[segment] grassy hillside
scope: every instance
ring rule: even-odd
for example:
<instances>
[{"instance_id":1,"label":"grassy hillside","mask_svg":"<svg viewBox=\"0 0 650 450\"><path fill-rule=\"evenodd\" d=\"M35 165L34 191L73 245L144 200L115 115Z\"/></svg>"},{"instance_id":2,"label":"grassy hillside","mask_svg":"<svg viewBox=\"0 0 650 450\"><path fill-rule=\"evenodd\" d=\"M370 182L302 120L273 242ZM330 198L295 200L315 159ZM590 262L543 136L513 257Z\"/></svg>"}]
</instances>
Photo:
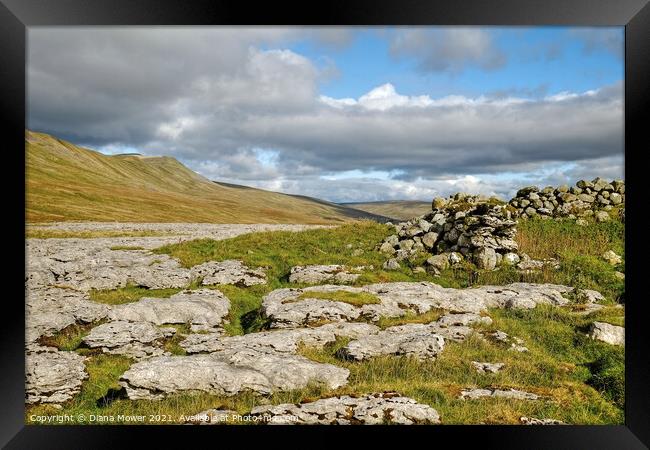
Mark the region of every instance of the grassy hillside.
<instances>
[{"instance_id":1,"label":"grassy hillside","mask_svg":"<svg viewBox=\"0 0 650 450\"><path fill-rule=\"evenodd\" d=\"M386 201L359 203L343 203L342 205L371 213L389 217L401 220L405 220L425 214L431 210L431 202L399 200L397 201Z\"/></svg>"},{"instance_id":2,"label":"grassy hillside","mask_svg":"<svg viewBox=\"0 0 650 450\"><path fill-rule=\"evenodd\" d=\"M372 214L331 203L266 191L211 182L170 157L144 157L137 155L107 155L79 147L46 134L26 131L26 187L27 193L26 218L28 222L69 221L182 222L243 223L338 223L360 218L373 218Z\"/></svg>"}]
</instances>

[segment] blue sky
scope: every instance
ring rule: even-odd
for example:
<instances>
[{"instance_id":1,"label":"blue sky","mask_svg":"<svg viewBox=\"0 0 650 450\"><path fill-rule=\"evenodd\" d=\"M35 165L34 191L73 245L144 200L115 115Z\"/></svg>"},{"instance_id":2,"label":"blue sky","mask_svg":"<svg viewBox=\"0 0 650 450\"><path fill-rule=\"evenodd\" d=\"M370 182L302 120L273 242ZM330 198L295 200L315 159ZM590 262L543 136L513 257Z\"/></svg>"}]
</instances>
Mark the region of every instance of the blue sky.
<instances>
[{"instance_id":1,"label":"blue sky","mask_svg":"<svg viewBox=\"0 0 650 450\"><path fill-rule=\"evenodd\" d=\"M581 178L623 178L623 28L511 27L169 27L38 28L28 30L28 126L107 153L134 152L173 156L210 179L338 201L423 199L463 190L507 197L523 184L571 184Z\"/></svg>"},{"instance_id":2,"label":"blue sky","mask_svg":"<svg viewBox=\"0 0 650 450\"><path fill-rule=\"evenodd\" d=\"M418 95L427 94L433 97L440 97L452 94L474 96L493 92L519 90L531 96L559 93L563 91L582 92L620 81L624 76L622 56L604 47L597 47L589 51L583 38L572 34L578 28L554 27L525 28L521 27L481 27L493 36L496 44L507 55L507 61L503 67L487 71L473 66L457 74L445 72L423 73L417 70L417 58L397 58L390 55L388 34L401 29L363 28L354 31L352 41L348 46L338 49L331 46L325 47L315 40L305 40L288 45L292 50L324 65L333 59L339 72L339 76L330 78L320 84L320 93L335 98L350 97L357 98L377 86L390 81L400 93L407 95ZM599 29L589 28L583 30L618 36L622 53L624 31L623 27L604 27Z\"/></svg>"}]
</instances>

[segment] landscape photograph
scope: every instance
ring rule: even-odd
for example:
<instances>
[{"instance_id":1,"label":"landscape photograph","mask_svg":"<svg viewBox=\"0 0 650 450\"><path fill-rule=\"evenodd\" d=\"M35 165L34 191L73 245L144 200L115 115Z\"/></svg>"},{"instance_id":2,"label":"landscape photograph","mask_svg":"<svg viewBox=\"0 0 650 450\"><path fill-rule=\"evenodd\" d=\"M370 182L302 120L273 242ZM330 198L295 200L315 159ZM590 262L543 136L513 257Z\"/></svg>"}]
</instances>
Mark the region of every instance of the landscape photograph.
<instances>
[{"instance_id":1,"label":"landscape photograph","mask_svg":"<svg viewBox=\"0 0 650 450\"><path fill-rule=\"evenodd\" d=\"M625 282L624 27L328 26L96 26L31 26L27 31L25 162L25 425L518 425L621 425L625 423Z\"/></svg>"}]
</instances>

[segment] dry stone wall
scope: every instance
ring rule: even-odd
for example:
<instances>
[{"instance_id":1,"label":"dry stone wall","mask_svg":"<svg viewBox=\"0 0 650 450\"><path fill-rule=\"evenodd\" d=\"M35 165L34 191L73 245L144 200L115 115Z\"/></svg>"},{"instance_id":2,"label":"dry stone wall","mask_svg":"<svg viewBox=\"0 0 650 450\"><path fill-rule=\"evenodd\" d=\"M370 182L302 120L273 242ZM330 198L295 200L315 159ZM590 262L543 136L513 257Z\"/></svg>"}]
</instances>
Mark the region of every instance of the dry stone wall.
<instances>
[{"instance_id":1,"label":"dry stone wall","mask_svg":"<svg viewBox=\"0 0 650 450\"><path fill-rule=\"evenodd\" d=\"M520 189L514 198L509 201L514 216L524 218L540 217L542 218L561 217L577 218L578 217L595 216L596 220L601 221L609 220L611 211L617 207L620 216L624 221L625 189L625 184L623 180L614 180L610 182L598 177L591 181L580 180L573 186L564 185L556 187L548 186L542 189L535 186L530 186Z\"/></svg>"},{"instance_id":2,"label":"dry stone wall","mask_svg":"<svg viewBox=\"0 0 650 450\"><path fill-rule=\"evenodd\" d=\"M480 268L493 269L502 262L516 264L520 259L517 253L518 247L514 238L516 234L516 222L506 204L496 199L458 193L448 199L434 198L432 205L432 212L405 222L394 225L396 232L384 240L379 250L393 257L386 263L386 269L421 252L428 252L435 255L426 261L431 271L439 271L466 258L472 261Z\"/></svg>"}]
</instances>

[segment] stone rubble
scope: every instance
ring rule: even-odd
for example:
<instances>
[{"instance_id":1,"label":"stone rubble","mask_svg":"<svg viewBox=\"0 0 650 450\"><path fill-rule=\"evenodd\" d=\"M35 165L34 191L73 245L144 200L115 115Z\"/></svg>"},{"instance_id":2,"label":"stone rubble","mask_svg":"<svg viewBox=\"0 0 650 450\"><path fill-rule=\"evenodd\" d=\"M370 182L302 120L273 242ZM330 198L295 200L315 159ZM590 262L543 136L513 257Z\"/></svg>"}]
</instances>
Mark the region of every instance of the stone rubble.
<instances>
[{"instance_id":1,"label":"stone rubble","mask_svg":"<svg viewBox=\"0 0 650 450\"><path fill-rule=\"evenodd\" d=\"M261 406L253 408L251 412L252 416L265 418L267 423L288 425L295 424L362 424L371 425L391 423L404 425L421 424L440 424L440 416L436 410L427 405L421 404L410 398L401 396L396 393L379 393L358 397L343 396L327 398L300 404L284 404L269 406Z\"/></svg>"}]
</instances>

